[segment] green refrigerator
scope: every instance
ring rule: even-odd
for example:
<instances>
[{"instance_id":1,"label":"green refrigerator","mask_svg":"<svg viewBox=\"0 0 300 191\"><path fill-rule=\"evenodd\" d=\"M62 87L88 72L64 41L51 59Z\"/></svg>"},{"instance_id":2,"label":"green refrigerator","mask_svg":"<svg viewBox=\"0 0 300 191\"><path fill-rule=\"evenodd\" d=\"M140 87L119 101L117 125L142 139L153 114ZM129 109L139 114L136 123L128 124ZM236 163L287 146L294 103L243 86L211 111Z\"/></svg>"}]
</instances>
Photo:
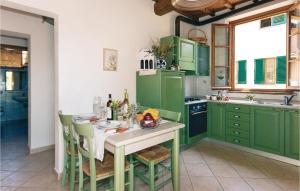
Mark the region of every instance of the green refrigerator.
<instances>
[{"instance_id":1,"label":"green refrigerator","mask_svg":"<svg viewBox=\"0 0 300 191\"><path fill-rule=\"evenodd\" d=\"M178 71L161 70L157 70L150 73L148 72L136 72L136 99L139 104L143 106L164 109L172 111L181 112L181 123L184 123L185 110L184 107L184 79L185 73ZM180 137L182 146L185 142L185 130L181 128Z\"/></svg>"}]
</instances>

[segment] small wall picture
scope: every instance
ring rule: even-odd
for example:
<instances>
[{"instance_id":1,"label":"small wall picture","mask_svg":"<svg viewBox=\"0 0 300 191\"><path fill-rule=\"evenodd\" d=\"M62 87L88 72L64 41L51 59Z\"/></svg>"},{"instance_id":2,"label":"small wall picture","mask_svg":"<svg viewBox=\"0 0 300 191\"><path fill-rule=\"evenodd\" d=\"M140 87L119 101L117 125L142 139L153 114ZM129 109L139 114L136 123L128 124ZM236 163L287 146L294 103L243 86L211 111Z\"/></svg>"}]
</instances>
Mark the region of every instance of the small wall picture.
<instances>
[{"instance_id":1,"label":"small wall picture","mask_svg":"<svg viewBox=\"0 0 300 191\"><path fill-rule=\"evenodd\" d=\"M106 71L116 71L117 69L118 55L118 51L114 49L110 49L104 48L103 51L103 70Z\"/></svg>"}]
</instances>

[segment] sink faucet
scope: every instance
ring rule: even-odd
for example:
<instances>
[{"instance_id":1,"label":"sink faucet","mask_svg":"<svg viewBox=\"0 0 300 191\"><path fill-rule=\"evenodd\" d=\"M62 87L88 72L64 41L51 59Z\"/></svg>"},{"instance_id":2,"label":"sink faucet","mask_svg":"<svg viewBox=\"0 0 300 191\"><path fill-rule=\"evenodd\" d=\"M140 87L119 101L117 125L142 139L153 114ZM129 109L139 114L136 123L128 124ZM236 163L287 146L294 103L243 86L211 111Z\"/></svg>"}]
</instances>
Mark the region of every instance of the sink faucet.
<instances>
[{"instance_id":1,"label":"sink faucet","mask_svg":"<svg viewBox=\"0 0 300 191\"><path fill-rule=\"evenodd\" d=\"M284 96L284 105L292 105L290 103L293 98L295 95L294 93L293 95L290 96L292 97Z\"/></svg>"}]
</instances>

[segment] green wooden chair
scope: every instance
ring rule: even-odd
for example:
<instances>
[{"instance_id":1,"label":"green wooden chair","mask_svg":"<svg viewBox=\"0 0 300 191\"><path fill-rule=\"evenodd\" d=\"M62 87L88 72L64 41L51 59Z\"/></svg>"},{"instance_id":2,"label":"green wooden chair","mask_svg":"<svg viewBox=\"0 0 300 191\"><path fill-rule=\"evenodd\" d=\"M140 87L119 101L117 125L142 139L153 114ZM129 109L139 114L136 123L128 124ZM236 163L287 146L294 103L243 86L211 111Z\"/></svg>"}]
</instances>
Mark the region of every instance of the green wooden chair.
<instances>
[{"instance_id":1,"label":"green wooden chair","mask_svg":"<svg viewBox=\"0 0 300 191\"><path fill-rule=\"evenodd\" d=\"M67 177L69 177L69 186L71 191L75 191L75 174L78 169L76 169L76 163L78 160L78 153L76 144L74 139L73 132L73 126L72 122L73 120L73 116L71 115L63 115L61 111L59 111L59 117L63 128L64 148L64 167L62 176L61 181L61 183L64 187Z\"/></svg>"},{"instance_id":2,"label":"green wooden chair","mask_svg":"<svg viewBox=\"0 0 300 191\"><path fill-rule=\"evenodd\" d=\"M172 179L172 177L169 178L163 181L158 184L155 183L156 180L163 176L166 170L170 172L172 171L172 162L170 167L163 164L163 162L170 158L171 154L170 149L160 145L156 145L151 147L135 153L133 155L134 161L137 161L145 167L145 169L144 170L140 170L136 169L135 174L137 176L145 183L149 185L149 191L153 191L161 189L164 185L168 184ZM164 119L176 122L180 122L181 113L179 112L175 112L161 109L157 109L160 113L160 117ZM139 111L143 111L149 107L139 106L138 109ZM160 166L162 170L159 169Z\"/></svg>"},{"instance_id":3,"label":"green wooden chair","mask_svg":"<svg viewBox=\"0 0 300 191\"><path fill-rule=\"evenodd\" d=\"M109 187L105 191L109 191L113 190L114 170L114 157L111 153L107 152L104 153L104 157L103 161L95 159L93 152L93 146L92 141L94 137L94 132L93 128L91 124L80 124L73 122L73 125L77 134L78 153L79 159L79 191L84 191L84 182L88 179L90 179L90 191L96 191L97 186L101 185L107 182L108 179ZM133 191L134 183L134 175L133 177L134 169L134 165L129 163L125 160L125 171L127 174L127 180L125 184L128 187L129 191ZM80 140L85 140L87 145L87 150L80 144Z\"/></svg>"}]
</instances>

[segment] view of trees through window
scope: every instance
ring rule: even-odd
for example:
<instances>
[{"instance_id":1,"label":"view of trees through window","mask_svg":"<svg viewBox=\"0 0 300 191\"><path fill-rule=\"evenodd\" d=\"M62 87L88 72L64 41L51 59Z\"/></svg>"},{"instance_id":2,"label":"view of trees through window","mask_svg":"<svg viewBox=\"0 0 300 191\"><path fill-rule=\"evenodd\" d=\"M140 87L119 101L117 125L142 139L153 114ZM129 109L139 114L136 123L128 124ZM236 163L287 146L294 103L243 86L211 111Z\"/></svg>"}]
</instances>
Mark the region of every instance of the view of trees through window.
<instances>
[{"instance_id":1,"label":"view of trees through window","mask_svg":"<svg viewBox=\"0 0 300 191\"><path fill-rule=\"evenodd\" d=\"M240 89L286 89L286 14L281 14L270 17L241 24L235 26L235 42L234 47L235 45L235 88Z\"/></svg>"}]
</instances>

